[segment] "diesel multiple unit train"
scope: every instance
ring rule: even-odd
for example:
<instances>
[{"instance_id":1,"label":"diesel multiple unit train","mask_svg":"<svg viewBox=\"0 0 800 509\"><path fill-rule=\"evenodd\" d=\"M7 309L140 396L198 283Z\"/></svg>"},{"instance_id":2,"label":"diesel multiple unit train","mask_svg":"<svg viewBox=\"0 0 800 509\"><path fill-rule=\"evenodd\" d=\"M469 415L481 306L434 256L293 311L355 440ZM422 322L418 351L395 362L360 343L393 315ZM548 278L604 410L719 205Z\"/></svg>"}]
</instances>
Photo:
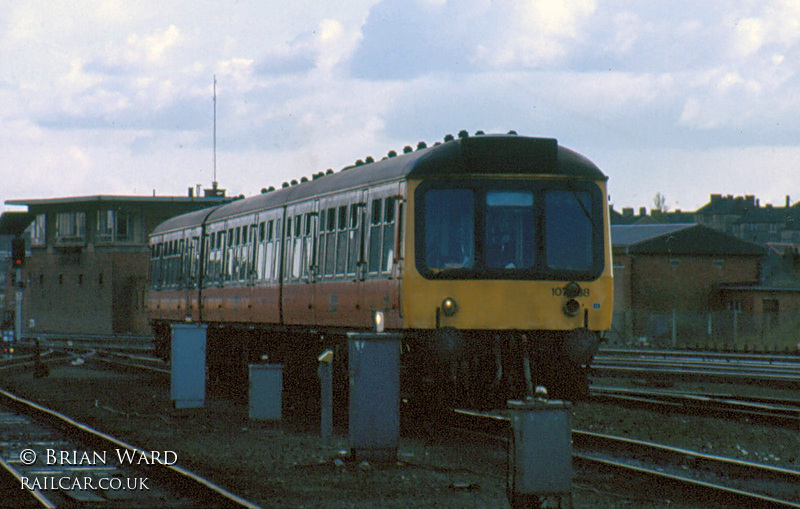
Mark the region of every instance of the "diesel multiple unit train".
<instances>
[{"instance_id":1,"label":"diesel multiple unit train","mask_svg":"<svg viewBox=\"0 0 800 509\"><path fill-rule=\"evenodd\" d=\"M316 356L332 347L339 362L346 362L346 332L372 330L379 318L388 331L402 332L402 386L411 391L470 401L525 396L533 385L543 385L558 397L572 398L586 391L586 373L604 331L610 328L612 313L612 269L606 185L607 178L590 160L550 139L508 135L461 135L439 143L364 162L245 199L175 217L159 225L150 236L151 262L147 307L159 351L169 352L171 324L185 321L207 323L209 377L218 378L246 376L247 364L267 353L271 361L285 363L287 370L316 367Z\"/></svg>"}]
</instances>

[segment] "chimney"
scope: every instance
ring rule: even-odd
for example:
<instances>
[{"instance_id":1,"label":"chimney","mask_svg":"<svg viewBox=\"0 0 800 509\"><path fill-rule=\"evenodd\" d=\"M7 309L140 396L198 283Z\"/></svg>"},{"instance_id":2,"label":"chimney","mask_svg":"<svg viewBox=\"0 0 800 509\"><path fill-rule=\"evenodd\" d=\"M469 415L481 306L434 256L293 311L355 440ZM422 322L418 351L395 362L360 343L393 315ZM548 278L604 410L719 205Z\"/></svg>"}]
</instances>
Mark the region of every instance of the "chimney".
<instances>
[{"instance_id":1,"label":"chimney","mask_svg":"<svg viewBox=\"0 0 800 509\"><path fill-rule=\"evenodd\" d=\"M789 195L786 195L785 200L785 207L788 208L789 208L791 204L791 200Z\"/></svg>"}]
</instances>

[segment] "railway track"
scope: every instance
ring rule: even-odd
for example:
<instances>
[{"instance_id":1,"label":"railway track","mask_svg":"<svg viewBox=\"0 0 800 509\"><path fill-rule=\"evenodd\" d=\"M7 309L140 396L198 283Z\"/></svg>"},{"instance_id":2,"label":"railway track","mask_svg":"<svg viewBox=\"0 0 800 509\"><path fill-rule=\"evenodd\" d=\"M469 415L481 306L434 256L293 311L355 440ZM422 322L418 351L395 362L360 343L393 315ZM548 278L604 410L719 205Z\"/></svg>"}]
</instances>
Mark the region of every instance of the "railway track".
<instances>
[{"instance_id":1,"label":"railway track","mask_svg":"<svg viewBox=\"0 0 800 509\"><path fill-rule=\"evenodd\" d=\"M255 507L253 504L177 465L177 455L168 451L145 451L79 423L64 415L0 389L0 422L2 461L5 472L4 486L15 485L16 491L26 494L19 507L82 507L86 506L125 507Z\"/></svg>"},{"instance_id":2,"label":"railway track","mask_svg":"<svg viewBox=\"0 0 800 509\"><path fill-rule=\"evenodd\" d=\"M597 377L622 376L636 376L650 379L661 378L767 384L780 384L795 388L800 387L800 355L734 354L709 352L602 349L592 362L592 376Z\"/></svg>"},{"instance_id":3,"label":"railway track","mask_svg":"<svg viewBox=\"0 0 800 509\"><path fill-rule=\"evenodd\" d=\"M800 508L800 472L788 469L706 454L655 443L574 429L572 433L573 443L573 464L617 470L638 479L655 479L658 484L668 483L684 494L689 490L703 501L716 503L725 506L750 507L789 507ZM507 444L510 431L510 420L506 415L460 410L453 410L449 419L449 425L466 431L471 435L477 434Z\"/></svg>"},{"instance_id":4,"label":"railway track","mask_svg":"<svg viewBox=\"0 0 800 509\"><path fill-rule=\"evenodd\" d=\"M672 410L709 416L718 416L728 418L746 418L756 422L795 428L800 428L800 400L765 397L742 396L733 394L688 392L669 390L653 390L594 386L589 389L592 401L613 403L659 410Z\"/></svg>"}]
</instances>

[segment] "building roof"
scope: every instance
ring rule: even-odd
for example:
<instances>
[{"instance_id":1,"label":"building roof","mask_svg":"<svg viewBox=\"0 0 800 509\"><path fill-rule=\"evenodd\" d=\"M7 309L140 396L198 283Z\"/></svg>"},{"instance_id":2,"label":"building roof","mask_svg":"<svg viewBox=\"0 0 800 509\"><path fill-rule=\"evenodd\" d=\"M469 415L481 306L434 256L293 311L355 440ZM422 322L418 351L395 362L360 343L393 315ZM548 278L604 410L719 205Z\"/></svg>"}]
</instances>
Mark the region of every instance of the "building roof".
<instances>
[{"instance_id":1,"label":"building roof","mask_svg":"<svg viewBox=\"0 0 800 509\"><path fill-rule=\"evenodd\" d=\"M629 254L705 255L734 255L763 256L766 252L766 248L760 245L742 240L726 233L698 224L650 224L646 225L620 225L611 227L612 245L616 247L625 247Z\"/></svg>"},{"instance_id":2,"label":"building roof","mask_svg":"<svg viewBox=\"0 0 800 509\"><path fill-rule=\"evenodd\" d=\"M611 225L611 237L613 246L625 247L647 240L674 232L681 229L696 225L695 223L673 224L652 223L648 224Z\"/></svg>"},{"instance_id":3,"label":"building roof","mask_svg":"<svg viewBox=\"0 0 800 509\"><path fill-rule=\"evenodd\" d=\"M116 195L90 195L88 196L51 198L37 199L22 199L6 200L5 205L11 205L35 207L55 205L80 204L93 203L119 203L123 202L147 204L168 203L190 203L197 202L211 204L222 203L231 199L223 197L201 197L179 196L138 196Z\"/></svg>"},{"instance_id":4,"label":"building roof","mask_svg":"<svg viewBox=\"0 0 800 509\"><path fill-rule=\"evenodd\" d=\"M34 215L28 212L8 211L10 212L3 212L0 216L0 235L12 235L17 236L21 235L31 222L33 221Z\"/></svg>"}]
</instances>

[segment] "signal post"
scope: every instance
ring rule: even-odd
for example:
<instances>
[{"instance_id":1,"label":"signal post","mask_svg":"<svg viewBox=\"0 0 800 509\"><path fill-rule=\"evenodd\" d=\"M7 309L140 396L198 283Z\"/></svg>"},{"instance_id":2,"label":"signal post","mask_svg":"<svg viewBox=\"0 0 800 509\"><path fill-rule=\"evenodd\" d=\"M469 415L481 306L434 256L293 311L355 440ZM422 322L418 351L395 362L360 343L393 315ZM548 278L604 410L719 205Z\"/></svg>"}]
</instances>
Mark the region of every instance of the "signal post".
<instances>
[{"instance_id":1,"label":"signal post","mask_svg":"<svg viewBox=\"0 0 800 509\"><path fill-rule=\"evenodd\" d=\"M25 251L26 249L24 237L16 236L12 241L12 266L15 272L16 284L15 331L14 340L17 342L21 340L22 330L22 314L23 292L24 285L22 277L22 268L25 262Z\"/></svg>"}]
</instances>

